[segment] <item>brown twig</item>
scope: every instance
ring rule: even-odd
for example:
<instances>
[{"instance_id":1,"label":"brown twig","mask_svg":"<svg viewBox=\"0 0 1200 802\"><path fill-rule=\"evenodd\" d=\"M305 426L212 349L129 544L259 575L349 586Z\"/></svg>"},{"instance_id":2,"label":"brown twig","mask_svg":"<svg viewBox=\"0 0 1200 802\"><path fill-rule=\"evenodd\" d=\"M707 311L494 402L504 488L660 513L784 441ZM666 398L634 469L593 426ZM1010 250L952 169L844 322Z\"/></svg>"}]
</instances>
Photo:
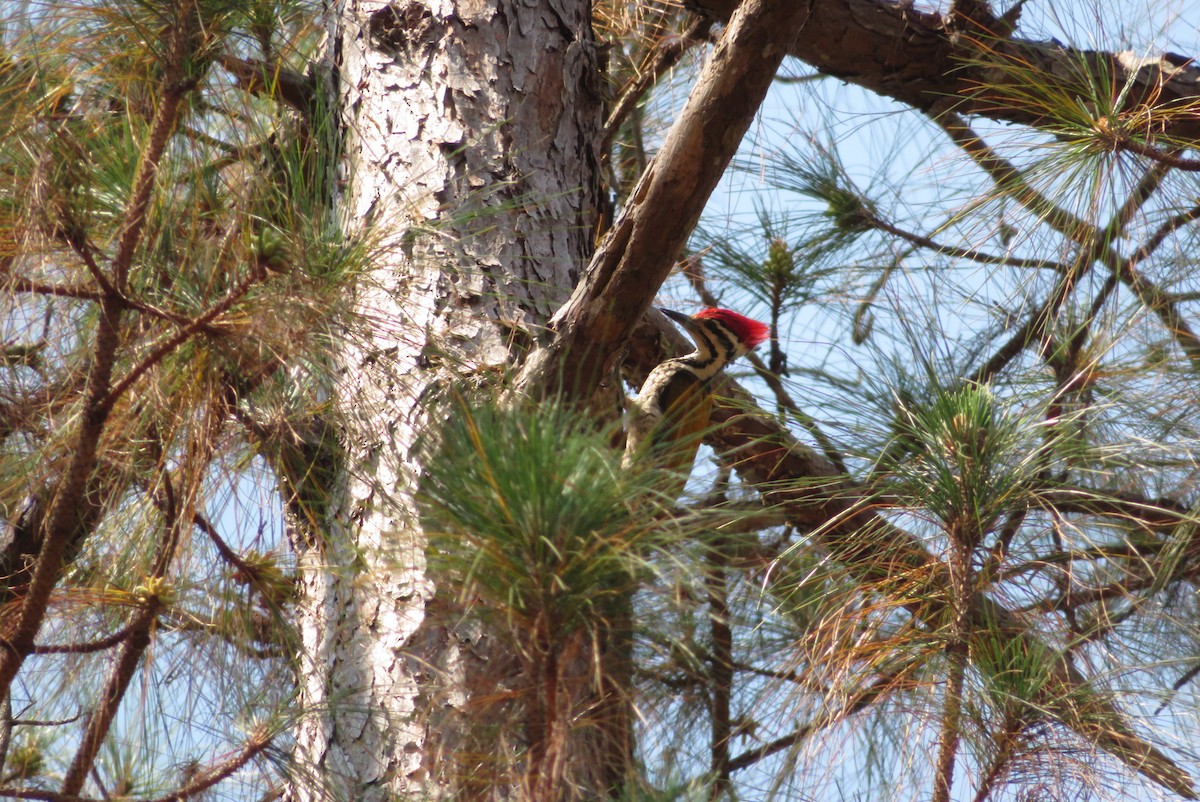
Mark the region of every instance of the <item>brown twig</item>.
<instances>
[{"instance_id":1,"label":"brown twig","mask_svg":"<svg viewBox=\"0 0 1200 802\"><path fill-rule=\"evenodd\" d=\"M92 768L122 701L152 640L153 631L160 612L168 605L159 593L183 533L184 522L192 517L187 513L194 509L215 447L217 431L224 426L228 416L227 405L219 401L210 405L208 418L195 424L199 429L176 472L187 490L181 500L175 492L176 480L169 471L162 471L160 483L161 491L157 506L163 511L163 536L151 563L141 607L133 616L128 627L129 632L117 661L112 667L99 701L90 713L84 732L71 763L64 775L60 793L67 795L78 793ZM154 449L160 462L163 458L161 445L156 442Z\"/></svg>"},{"instance_id":2,"label":"brown twig","mask_svg":"<svg viewBox=\"0 0 1200 802\"><path fill-rule=\"evenodd\" d=\"M1135 604L1145 601L1145 596L1138 595L1139 591L1157 588L1164 578L1152 572L1147 576L1130 577L1100 586L1086 587L1069 586L1061 593L1051 598L1043 599L1020 609L1018 612L1026 613L1033 612L1042 613L1063 612L1114 599L1124 598ZM1177 572L1175 577L1194 579L1200 575L1200 566L1190 566L1188 570Z\"/></svg>"},{"instance_id":3,"label":"brown twig","mask_svg":"<svg viewBox=\"0 0 1200 802\"><path fill-rule=\"evenodd\" d=\"M1193 172L1200 171L1200 159L1179 156L1177 152L1163 149L1123 137L1118 137L1113 140L1114 146L1120 149L1129 151L1170 167Z\"/></svg>"},{"instance_id":4,"label":"brown twig","mask_svg":"<svg viewBox=\"0 0 1200 802\"><path fill-rule=\"evenodd\" d=\"M699 35L711 22L697 16L680 35L661 40L655 50L651 64L632 80L622 92L620 98L607 118L601 140L600 150L604 155L610 152L613 138L630 113L642 99L645 93L656 84L663 74L673 67L688 50L704 41Z\"/></svg>"},{"instance_id":5,"label":"brown twig","mask_svg":"<svg viewBox=\"0 0 1200 802\"><path fill-rule=\"evenodd\" d=\"M117 293L109 284L109 290L102 289L98 291L94 288L80 285L67 285L39 282L25 276L2 276L0 281L9 291L39 295L72 298L99 303L103 301L108 292ZM122 296L125 305L129 308L175 324L186 325L193 322L193 318L163 309L127 296Z\"/></svg>"},{"instance_id":6,"label":"brown twig","mask_svg":"<svg viewBox=\"0 0 1200 802\"><path fill-rule=\"evenodd\" d=\"M143 608L134 615L127 628L128 634L119 658L113 666L108 680L101 694L101 698L88 717L83 736L64 778L61 793L68 796L76 794L81 788L92 766L127 689L135 674L142 657L151 642L151 631L162 604L157 596L149 596L145 601Z\"/></svg>"},{"instance_id":7,"label":"brown twig","mask_svg":"<svg viewBox=\"0 0 1200 802\"><path fill-rule=\"evenodd\" d=\"M255 613L251 616L250 621L253 641L264 645L258 646L247 641L241 629L233 633L219 621L211 618L202 619L192 612L184 613L174 610L166 610L160 616L160 626L168 627L171 632L194 632L209 636L215 636L245 656L258 660L268 660L283 659L296 653L286 645L270 638L271 623L268 619Z\"/></svg>"},{"instance_id":8,"label":"brown twig","mask_svg":"<svg viewBox=\"0 0 1200 802\"><path fill-rule=\"evenodd\" d=\"M912 662L882 676L870 685L849 696L836 710L827 713L817 720L806 724L789 734L775 739L761 746L731 759L728 764L730 772L745 769L774 754L799 744L815 732L833 725L865 709L904 682L907 676L923 664L924 660Z\"/></svg>"},{"instance_id":9,"label":"brown twig","mask_svg":"<svg viewBox=\"0 0 1200 802\"><path fill-rule=\"evenodd\" d=\"M946 677L938 751L934 772L933 802L950 802L957 755L962 738L963 692L970 651L972 628L972 599L975 591L972 564L973 551L982 536L976 519L964 519L947 522L947 536L950 542L950 552L947 563L950 585L949 589L951 620L945 648L949 665Z\"/></svg>"},{"instance_id":10,"label":"brown twig","mask_svg":"<svg viewBox=\"0 0 1200 802\"><path fill-rule=\"evenodd\" d=\"M307 118L312 116L316 106L316 83L311 77L285 68L278 64L268 64L254 59L242 59L227 52L218 55L215 61L231 74L244 91L267 96L279 101L302 113Z\"/></svg>"},{"instance_id":11,"label":"brown twig","mask_svg":"<svg viewBox=\"0 0 1200 802\"><path fill-rule=\"evenodd\" d=\"M1010 712L1006 715L1003 727L997 739L999 747L997 753L990 762L989 766L982 772L973 802L984 802L991 794L1009 763L1019 742L1019 737L1025 727L1025 723L1020 717Z\"/></svg>"},{"instance_id":12,"label":"brown twig","mask_svg":"<svg viewBox=\"0 0 1200 802\"><path fill-rule=\"evenodd\" d=\"M227 311L251 289L266 277L266 272L256 266L244 279L228 291L226 296L196 318L164 338L107 393L100 406L106 413L126 391L148 370L193 336L205 329L220 315Z\"/></svg>"},{"instance_id":13,"label":"brown twig","mask_svg":"<svg viewBox=\"0 0 1200 802\"><path fill-rule=\"evenodd\" d=\"M982 264L990 264L1026 268L1050 270L1064 275L1072 270L1071 266L1057 261L1004 256L993 254L970 248L961 248L940 243L928 237L905 230L873 214L868 214L868 220L873 227L926 249L947 256L976 262Z\"/></svg>"},{"instance_id":14,"label":"brown twig","mask_svg":"<svg viewBox=\"0 0 1200 802\"><path fill-rule=\"evenodd\" d=\"M182 802L200 794L233 774L271 745L272 737L264 731L253 732L249 741L238 754L223 762L197 774L192 782L166 795L143 799L133 799L125 798L126 802ZM26 788L0 787L0 797L17 799L40 800L44 802L107 802L107 800Z\"/></svg>"},{"instance_id":15,"label":"brown twig","mask_svg":"<svg viewBox=\"0 0 1200 802\"><path fill-rule=\"evenodd\" d=\"M24 293L77 299L98 302L103 299L103 294L92 287L87 287L80 285L65 285L39 282L22 276L3 276L3 283L7 291L14 293Z\"/></svg>"},{"instance_id":16,"label":"brown twig","mask_svg":"<svg viewBox=\"0 0 1200 802\"><path fill-rule=\"evenodd\" d=\"M101 291L97 294L102 298L123 298L123 293L109 281L95 260L93 253L93 249L83 235L69 238L69 243L76 254L85 266Z\"/></svg>"},{"instance_id":17,"label":"brown twig","mask_svg":"<svg viewBox=\"0 0 1200 802\"><path fill-rule=\"evenodd\" d=\"M77 644L49 644L35 645L33 654L89 654L112 648L126 639L131 633L132 624L128 624L114 633L99 639Z\"/></svg>"},{"instance_id":18,"label":"brown twig","mask_svg":"<svg viewBox=\"0 0 1200 802\"><path fill-rule=\"evenodd\" d=\"M734 641L729 600L729 562L726 552L734 545L726 533L715 537L707 553L704 580L708 604L711 647L708 654L709 666L708 682L710 705L710 773L714 777L709 799L718 800L729 792L731 772L729 768L730 748L733 731L731 709L734 680ZM728 501L728 484L733 469L722 462L713 489L704 500L705 507L718 506Z\"/></svg>"}]
</instances>

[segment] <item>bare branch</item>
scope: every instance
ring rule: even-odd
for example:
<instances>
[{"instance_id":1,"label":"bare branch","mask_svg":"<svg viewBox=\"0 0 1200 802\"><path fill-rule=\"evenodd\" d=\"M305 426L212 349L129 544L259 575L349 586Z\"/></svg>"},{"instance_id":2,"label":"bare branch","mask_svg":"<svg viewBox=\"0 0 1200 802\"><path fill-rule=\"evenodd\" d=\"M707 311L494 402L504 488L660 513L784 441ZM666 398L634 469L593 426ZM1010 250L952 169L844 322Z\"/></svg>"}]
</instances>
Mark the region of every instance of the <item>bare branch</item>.
<instances>
[{"instance_id":1,"label":"bare branch","mask_svg":"<svg viewBox=\"0 0 1200 802\"><path fill-rule=\"evenodd\" d=\"M951 105L959 114L1035 126L1057 124L1044 107L1017 101L1026 94L1026 76L1035 72L1047 92L1064 98L1125 95L1127 107L1141 109L1144 116L1153 116L1157 134L1175 142L1200 141L1200 116L1194 112L1200 93L1200 65L1167 55L1157 58L1141 58L1129 54L1077 49L1059 43L1024 40L1010 36L1023 3L1019 3L993 24L966 30L950 23L944 14L908 3L885 0L815 0L810 20L801 28L790 53L821 71L926 112ZM738 0L688 0L688 6L721 20L730 19Z\"/></svg>"},{"instance_id":2,"label":"bare branch","mask_svg":"<svg viewBox=\"0 0 1200 802\"><path fill-rule=\"evenodd\" d=\"M1189 158L1180 156L1176 151L1166 150L1142 143L1123 137L1119 137L1113 141L1114 147L1140 155L1173 168L1194 172L1200 171L1200 159Z\"/></svg>"},{"instance_id":3,"label":"bare branch","mask_svg":"<svg viewBox=\"0 0 1200 802\"><path fill-rule=\"evenodd\" d=\"M1100 229L1066 211L1028 184L1018 169L994 152L957 114L945 113L935 120L958 146L962 149L1007 193L1061 234L1079 245L1082 249L1075 269L1062 276L1051 295L1035 312L1027 322L986 364L975 372L973 379L985 381L993 376L1026 347L1039 339L1076 284L1090 269L1093 262L1098 261L1132 290L1141 302L1158 316L1167 330L1194 364L1200 365L1200 339L1184 318L1173 298L1137 271L1132 260L1125 260L1109 245L1123 230L1132 216L1158 187L1167 168L1161 164L1151 168L1105 229Z\"/></svg>"},{"instance_id":4,"label":"bare branch","mask_svg":"<svg viewBox=\"0 0 1200 802\"><path fill-rule=\"evenodd\" d=\"M124 641L131 634L132 622L111 634L102 638L86 642L73 644L47 644L34 646L33 654L85 654L97 652L112 648Z\"/></svg>"},{"instance_id":5,"label":"bare branch","mask_svg":"<svg viewBox=\"0 0 1200 802\"><path fill-rule=\"evenodd\" d=\"M925 662L914 661L884 675L868 686L847 697L838 709L827 713L817 720L806 724L789 734L775 739L757 748L730 759L728 765L730 772L745 769L772 755L801 743L816 731L829 727L863 710L904 684L907 676Z\"/></svg>"},{"instance_id":6,"label":"bare branch","mask_svg":"<svg viewBox=\"0 0 1200 802\"><path fill-rule=\"evenodd\" d=\"M630 113L643 98L646 92L655 85L660 78L677 63L688 50L704 41L699 35L710 23L702 18L695 18L683 33L660 43L655 52L652 63L633 81L622 91L621 96L606 121L600 148L601 152L606 155L610 154L612 139Z\"/></svg>"},{"instance_id":7,"label":"bare branch","mask_svg":"<svg viewBox=\"0 0 1200 802\"><path fill-rule=\"evenodd\" d=\"M1003 256L984 252L977 249L961 248L940 243L928 237L902 229L875 215L868 215L872 225L880 230L905 240L920 247L947 256L976 262L982 264L992 264L1023 268L1046 269L1063 274L1070 272L1072 268L1064 263L1048 260Z\"/></svg>"},{"instance_id":8,"label":"bare branch","mask_svg":"<svg viewBox=\"0 0 1200 802\"><path fill-rule=\"evenodd\" d=\"M240 282L229 290L224 297L196 318L164 338L108 392L99 407L106 413L127 390L147 371L196 334L204 330L218 317L227 311L257 284L266 278L266 271L256 265Z\"/></svg>"},{"instance_id":9,"label":"bare branch","mask_svg":"<svg viewBox=\"0 0 1200 802\"><path fill-rule=\"evenodd\" d=\"M215 58L218 64L230 73L245 91L270 97L300 112L306 117L311 117L316 105L316 83L311 77L289 70L278 64L272 65L256 60L240 58L229 53L222 53Z\"/></svg>"},{"instance_id":10,"label":"bare branch","mask_svg":"<svg viewBox=\"0 0 1200 802\"><path fill-rule=\"evenodd\" d=\"M3 283L9 292L61 297L98 302L102 299L103 295L94 288L77 285L63 285L39 282L22 276L10 276L3 276Z\"/></svg>"}]
</instances>

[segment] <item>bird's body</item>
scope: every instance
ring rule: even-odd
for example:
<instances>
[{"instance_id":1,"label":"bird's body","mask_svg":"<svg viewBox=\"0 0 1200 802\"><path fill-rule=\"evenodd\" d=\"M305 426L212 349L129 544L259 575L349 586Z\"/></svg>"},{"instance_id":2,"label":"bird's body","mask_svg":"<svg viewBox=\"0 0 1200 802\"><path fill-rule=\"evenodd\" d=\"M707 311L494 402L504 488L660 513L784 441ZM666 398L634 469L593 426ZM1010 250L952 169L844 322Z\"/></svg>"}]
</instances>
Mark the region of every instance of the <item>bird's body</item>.
<instances>
[{"instance_id":1,"label":"bird's body","mask_svg":"<svg viewBox=\"0 0 1200 802\"><path fill-rule=\"evenodd\" d=\"M692 317L668 310L662 311L680 324L696 343L696 350L684 356L666 360L655 367L647 377L629 410L625 465L651 465L680 474L688 472L710 423L712 405L711 382L728 363L750 350L768 336L768 327L727 309L705 309Z\"/></svg>"}]
</instances>

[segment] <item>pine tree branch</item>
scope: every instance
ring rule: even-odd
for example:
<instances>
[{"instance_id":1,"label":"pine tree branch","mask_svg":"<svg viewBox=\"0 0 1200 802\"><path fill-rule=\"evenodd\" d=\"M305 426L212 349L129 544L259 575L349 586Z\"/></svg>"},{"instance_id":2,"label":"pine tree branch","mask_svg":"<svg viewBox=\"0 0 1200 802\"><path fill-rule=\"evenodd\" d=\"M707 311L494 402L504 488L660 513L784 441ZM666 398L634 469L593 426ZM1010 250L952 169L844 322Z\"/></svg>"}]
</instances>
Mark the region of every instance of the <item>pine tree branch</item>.
<instances>
[{"instance_id":1,"label":"pine tree branch","mask_svg":"<svg viewBox=\"0 0 1200 802\"><path fill-rule=\"evenodd\" d=\"M1061 276L1052 293L1008 342L972 376L975 381L987 381L1030 344L1040 341L1060 308L1079 281L1097 261L1129 287L1143 304L1157 315L1164 326L1193 364L1200 365L1200 338L1185 319L1174 299L1136 270L1136 263L1150 254L1123 259L1110 244L1122 234L1130 219L1159 186L1168 168L1160 163L1152 166L1106 227L1100 228L1070 213L1028 184L1021 172L984 142L957 113L941 113L934 120L960 148L1007 194L1051 227L1081 247L1074 269ZM1152 238L1149 244L1156 248L1162 239Z\"/></svg>"},{"instance_id":2,"label":"pine tree branch","mask_svg":"<svg viewBox=\"0 0 1200 802\"><path fill-rule=\"evenodd\" d=\"M730 772L745 769L774 754L800 744L816 731L829 727L867 708L905 682L907 676L925 662L918 659L884 675L867 687L861 689L843 701L837 710L826 713L818 719L805 724L794 731L731 759L728 764Z\"/></svg>"},{"instance_id":3,"label":"pine tree branch","mask_svg":"<svg viewBox=\"0 0 1200 802\"><path fill-rule=\"evenodd\" d=\"M1118 97L1125 90L1127 107L1148 106L1154 109L1155 133L1177 143L1200 140L1200 66L1190 59L1169 53L1148 60L1129 53L1077 49L1057 43L1014 38L1010 35L1015 19L998 19L994 25L967 30L936 11L923 11L911 4L886 0L815 0L810 20L801 28L790 53L820 71L926 112L945 105L948 97L959 114L1035 126L1056 124L1045 108L1022 102L1031 73L1045 84L1045 93L1060 97ZM738 0L687 0L686 6L720 20L730 19Z\"/></svg>"},{"instance_id":4,"label":"pine tree branch","mask_svg":"<svg viewBox=\"0 0 1200 802\"><path fill-rule=\"evenodd\" d=\"M720 800L729 792L731 771L729 767L731 741L733 733L731 707L734 690L734 639L729 602L729 579L727 575L728 564L724 553L730 536L724 533L716 538L708 555L708 564L704 581L708 596L711 649L709 654L710 740L710 772L714 779L709 799Z\"/></svg>"},{"instance_id":5,"label":"pine tree branch","mask_svg":"<svg viewBox=\"0 0 1200 802\"><path fill-rule=\"evenodd\" d=\"M147 371L198 333L206 329L221 315L227 311L253 288L267 277L266 271L257 265L237 284L228 290L225 297L215 303L197 317L161 339L157 345L153 346L148 354L117 382L101 401L99 407L106 414L127 390Z\"/></svg>"},{"instance_id":6,"label":"pine tree branch","mask_svg":"<svg viewBox=\"0 0 1200 802\"><path fill-rule=\"evenodd\" d=\"M291 107L309 119L316 109L316 83L311 77L285 68L277 64L273 65L256 60L240 58L229 53L217 55L216 62L232 75L242 89L253 94L263 95Z\"/></svg>"},{"instance_id":7,"label":"pine tree branch","mask_svg":"<svg viewBox=\"0 0 1200 802\"><path fill-rule=\"evenodd\" d=\"M65 795L77 794L94 768L95 760L146 651L152 643L154 628L160 612L169 605L165 597L170 585L164 582L180 541L187 511L194 509L207 468L211 461L217 433L227 419L228 411L225 404L218 402L211 407L206 418L196 422L200 430L177 470L161 472L159 508L163 511L163 536L158 545L141 597L141 607L132 615L125 641L97 702L89 714L82 739L64 776L60 792ZM156 440L153 449L159 462L163 459L161 443ZM175 491L176 483L184 485L185 493L181 499Z\"/></svg>"},{"instance_id":8,"label":"pine tree branch","mask_svg":"<svg viewBox=\"0 0 1200 802\"><path fill-rule=\"evenodd\" d=\"M921 540L878 516L874 499L811 449L801 444L773 417L757 409L752 396L727 377L714 389L719 401L713 411L714 430L705 441L731 459L745 482L759 490L766 502L787 513L792 524L810 531L810 538L863 582L882 592L893 586L901 596L900 603L917 618L936 628L950 613L944 589L950 585L948 567L929 552ZM1113 703L1099 690L1094 688L1072 663L1029 629L1024 620L987 595L978 592L972 597L971 624L977 637L1023 644L1022 653L1047 655L1046 684L1038 698L1027 700L1031 716L1052 718L1154 782L1188 799L1198 798L1190 776L1152 744L1137 735ZM691 347L660 316L649 315L633 336L625 363L627 376L635 384L668 355L663 349L679 354Z\"/></svg>"},{"instance_id":9,"label":"pine tree branch","mask_svg":"<svg viewBox=\"0 0 1200 802\"><path fill-rule=\"evenodd\" d=\"M705 41L699 36L708 22L698 17L690 23L683 33L660 43L649 66L623 90L619 99L606 120L600 150L605 156L610 154L613 137L635 107L645 99L646 92L656 84L661 77L677 63L688 50Z\"/></svg>"},{"instance_id":10,"label":"pine tree branch","mask_svg":"<svg viewBox=\"0 0 1200 802\"><path fill-rule=\"evenodd\" d=\"M961 745L965 679L970 660L970 649L973 625L971 610L975 584L971 556L982 534L976 530L975 522L965 518L951 522L947 533L951 544L946 564L949 583L949 603L951 618L948 636L943 644L948 664L944 684L944 695L938 740L939 744L934 773L933 802L950 802L957 756Z\"/></svg>"},{"instance_id":11,"label":"pine tree branch","mask_svg":"<svg viewBox=\"0 0 1200 802\"><path fill-rule=\"evenodd\" d=\"M85 402L72 455L46 517L42 540L30 582L15 621L0 645L0 696L6 695L20 668L31 651L82 510L88 506L84 493L97 462L100 441L112 406L106 403L120 343L120 319L125 306L122 296L132 261L144 228L157 169L179 115L185 95L195 84L195 78L185 78L185 63L197 44L192 3L178 7L162 98L126 204L111 267L113 291L107 292L102 300L93 347L92 360L85 391Z\"/></svg>"},{"instance_id":12,"label":"pine tree branch","mask_svg":"<svg viewBox=\"0 0 1200 802\"><path fill-rule=\"evenodd\" d=\"M125 692L135 675L142 656L151 643L151 631L162 603L157 597L151 597L146 600L145 606L134 615L128 626L128 637L101 693L101 697L88 716L83 737L64 778L61 793L65 795L74 795L81 789L113 721Z\"/></svg>"},{"instance_id":13,"label":"pine tree branch","mask_svg":"<svg viewBox=\"0 0 1200 802\"><path fill-rule=\"evenodd\" d=\"M1126 137L1116 137L1113 142L1113 148L1131 152L1180 170L1193 172L1200 171L1200 159L1190 158L1179 156L1176 150L1166 150L1132 140Z\"/></svg>"},{"instance_id":14,"label":"pine tree branch","mask_svg":"<svg viewBox=\"0 0 1200 802\"><path fill-rule=\"evenodd\" d=\"M905 230L873 214L869 214L868 219L871 225L879 230L897 237L921 248L932 251L938 254L976 262L982 264L992 264L1031 269L1050 270L1063 274L1068 273L1071 269L1067 264L1050 260L1005 256L989 253L972 248L962 248L937 242L931 238Z\"/></svg>"},{"instance_id":15,"label":"pine tree branch","mask_svg":"<svg viewBox=\"0 0 1200 802\"><path fill-rule=\"evenodd\" d=\"M112 288L98 290L94 288L76 284L58 284L41 282L22 276L4 274L0 265L0 281L9 292L71 298L101 303L108 294L119 294ZM127 308L170 322L185 326L193 321L190 317L163 309L127 296L121 296L123 302Z\"/></svg>"},{"instance_id":16,"label":"pine tree branch","mask_svg":"<svg viewBox=\"0 0 1200 802\"><path fill-rule=\"evenodd\" d=\"M193 781L166 795L142 799L122 797L127 802L183 802L197 796L233 774L271 745L272 737L263 730L251 734L249 740L238 754L197 774ZM101 799L27 788L3 787L0 791L0 797L16 799L41 800L45 802L107 802Z\"/></svg>"},{"instance_id":17,"label":"pine tree branch","mask_svg":"<svg viewBox=\"0 0 1200 802\"><path fill-rule=\"evenodd\" d=\"M41 282L33 280L23 276L4 275L2 281L6 291L10 293L20 293L58 297L71 298L96 302L102 300L102 293L91 287L75 284L67 285Z\"/></svg>"},{"instance_id":18,"label":"pine tree branch","mask_svg":"<svg viewBox=\"0 0 1200 802\"><path fill-rule=\"evenodd\" d=\"M1012 759L1020 735L1026 726L1021 717L1009 713L1005 717L1004 725L996 741L997 751L987 767L981 772L973 802L984 802L998 786L998 782Z\"/></svg>"},{"instance_id":19,"label":"pine tree branch","mask_svg":"<svg viewBox=\"0 0 1200 802\"><path fill-rule=\"evenodd\" d=\"M133 624L131 623L124 626L115 632L105 637L81 643L57 644L44 644L35 646L33 654L88 654L106 650L115 647L131 635Z\"/></svg>"}]
</instances>

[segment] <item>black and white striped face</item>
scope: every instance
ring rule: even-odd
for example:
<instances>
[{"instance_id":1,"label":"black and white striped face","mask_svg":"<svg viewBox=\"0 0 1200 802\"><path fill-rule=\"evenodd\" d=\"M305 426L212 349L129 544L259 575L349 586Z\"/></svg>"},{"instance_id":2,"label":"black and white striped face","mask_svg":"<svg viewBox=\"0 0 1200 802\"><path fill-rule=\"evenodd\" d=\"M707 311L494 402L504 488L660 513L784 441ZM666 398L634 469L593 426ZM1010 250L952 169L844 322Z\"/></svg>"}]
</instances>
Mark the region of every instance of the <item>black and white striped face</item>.
<instances>
[{"instance_id":1,"label":"black and white striped face","mask_svg":"<svg viewBox=\"0 0 1200 802\"><path fill-rule=\"evenodd\" d=\"M713 318L698 318L663 308L663 313L681 325L696 343L697 351L681 359L701 375L710 375L716 373L727 363L748 352L749 348L733 330L719 319Z\"/></svg>"}]
</instances>

